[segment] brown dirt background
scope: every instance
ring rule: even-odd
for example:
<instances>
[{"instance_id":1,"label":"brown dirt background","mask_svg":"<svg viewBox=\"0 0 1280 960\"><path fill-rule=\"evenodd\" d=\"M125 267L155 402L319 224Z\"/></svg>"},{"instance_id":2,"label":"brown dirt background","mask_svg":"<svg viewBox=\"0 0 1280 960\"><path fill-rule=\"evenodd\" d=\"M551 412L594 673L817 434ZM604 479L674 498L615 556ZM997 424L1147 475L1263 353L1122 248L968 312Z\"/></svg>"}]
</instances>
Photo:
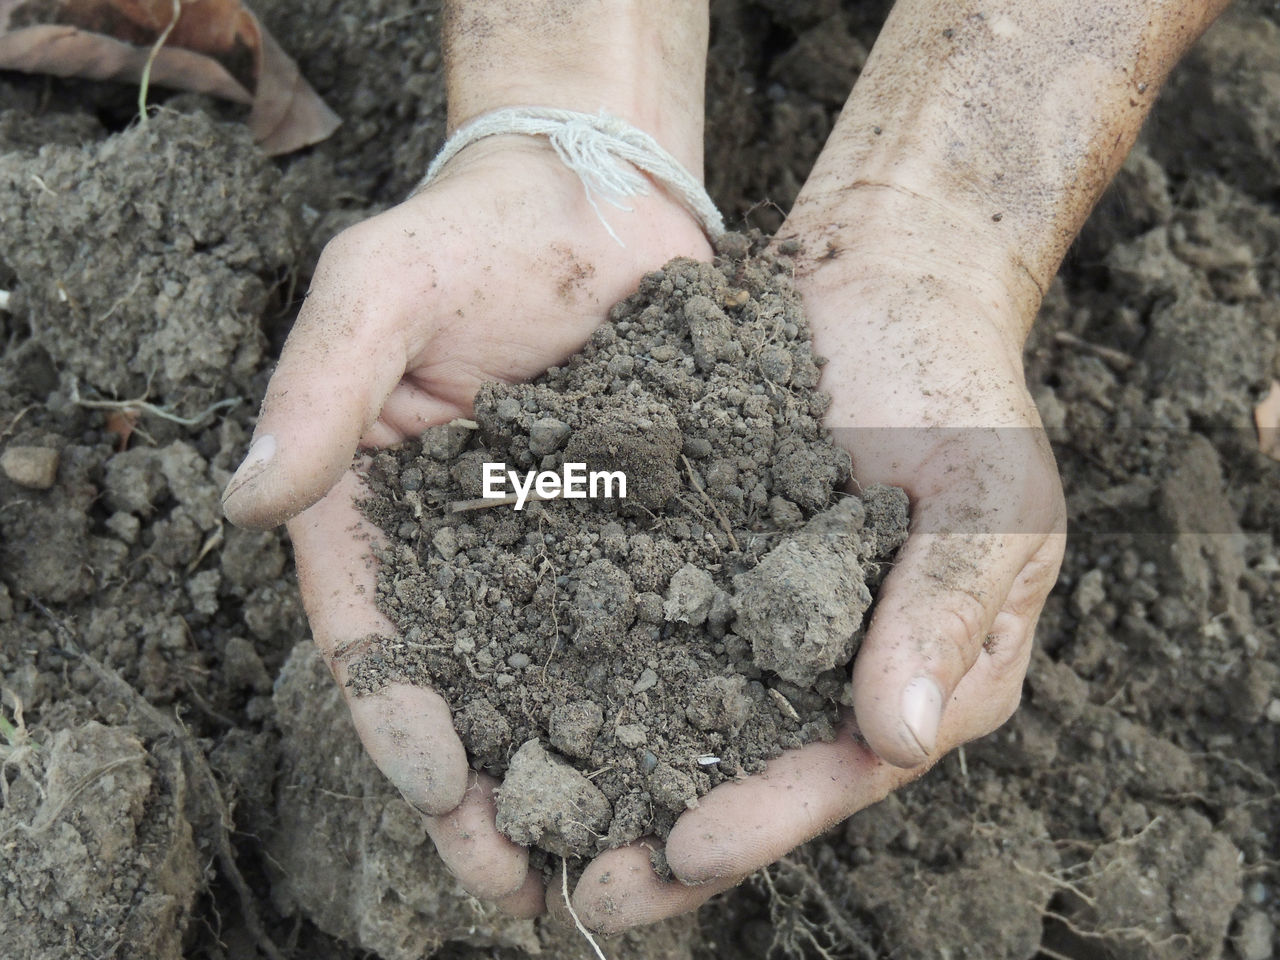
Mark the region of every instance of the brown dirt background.
<instances>
[{"instance_id":1,"label":"brown dirt background","mask_svg":"<svg viewBox=\"0 0 1280 960\"><path fill-rule=\"evenodd\" d=\"M25 727L0 748L0 942L7 957L257 957L269 938L284 957L348 958L588 956L571 931L500 919L461 892L435 860L421 824L361 754L329 678L310 651L285 536L237 531L221 522L217 494L246 446L252 399L191 428L148 415L123 454L100 411L75 404L73 397L142 395L188 416L225 397L258 397L325 238L402 197L442 139L443 97L432 3L268 0L254 7L346 123L332 140L302 156L273 162L258 156L227 106L175 95L147 131L129 130L133 90L0 73L0 288L13 290L12 314L0 313L0 444L59 449L57 484L39 492L0 479L0 678L7 721L21 701ZM1007 726L692 917L619 937L604 948L613 957L1267 958L1280 920L1280 650L1277 646L1280 465L1257 454L1249 412L1280 368L1280 9L1268 1L1236 6L1178 69L1130 161L1071 252L1027 347L1028 377L1060 457L1073 529L1063 575L1046 608L1021 710ZM709 85L708 184L730 222L772 229L795 195L884 16L885 3L717 0Z\"/></svg>"}]
</instances>

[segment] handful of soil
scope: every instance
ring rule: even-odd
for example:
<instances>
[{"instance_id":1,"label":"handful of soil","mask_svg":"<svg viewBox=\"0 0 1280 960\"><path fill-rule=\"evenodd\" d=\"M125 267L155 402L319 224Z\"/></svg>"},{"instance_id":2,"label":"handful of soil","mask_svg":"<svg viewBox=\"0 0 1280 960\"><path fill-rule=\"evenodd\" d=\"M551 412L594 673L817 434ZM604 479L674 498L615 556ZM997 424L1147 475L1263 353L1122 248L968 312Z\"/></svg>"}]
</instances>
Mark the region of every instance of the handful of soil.
<instances>
[{"instance_id":1,"label":"handful of soil","mask_svg":"<svg viewBox=\"0 0 1280 960\"><path fill-rule=\"evenodd\" d=\"M650 834L666 837L676 817L719 782L756 772L782 750L832 736L851 661L884 566L907 535L907 498L898 488L876 487L848 496L849 456L831 443L819 423L829 399L817 391L818 367L785 258L750 257L747 237L728 236L714 265L680 258L644 278L637 293L617 305L583 351L530 384L482 386L475 404L475 422L456 422L373 458L366 512L391 539L380 557L378 603L401 634L381 642L352 672L355 686L372 690L394 678L432 686L448 701L473 765L499 776L498 826L510 839L563 856L588 856ZM573 463L626 476L626 496L503 503L483 499L486 462L523 474Z\"/></svg>"}]
</instances>

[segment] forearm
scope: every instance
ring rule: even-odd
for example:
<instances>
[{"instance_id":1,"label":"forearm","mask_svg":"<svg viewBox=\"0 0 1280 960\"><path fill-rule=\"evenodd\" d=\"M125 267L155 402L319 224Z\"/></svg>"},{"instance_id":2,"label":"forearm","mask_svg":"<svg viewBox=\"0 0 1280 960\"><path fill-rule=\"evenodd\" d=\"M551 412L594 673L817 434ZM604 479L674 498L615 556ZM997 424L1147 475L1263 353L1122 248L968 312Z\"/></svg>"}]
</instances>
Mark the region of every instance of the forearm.
<instances>
[{"instance_id":1,"label":"forearm","mask_svg":"<svg viewBox=\"0 0 1280 960\"><path fill-rule=\"evenodd\" d=\"M542 106L594 112L604 108L650 134L697 176L702 174L704 78L709 26L707 0L448 0L444 31L450 130L482 113L506 106Z\"/></svg>"},{"instance_id":2,"label":"forearm","mask_svg":"<svg viewBox=\"0 0 1280 960\"><path fill-rule=\"evenodd\" d=\"M1161 84L1178 59L1227 4L1224 0L898 0L793 214L793 222L812 231L821 223L840 223L841 237L827 239L838 246L865 243L868 253L895 251L925 261L952 258L958 270L981 271L1010 298L1001 308L1016 315L1024 333L1067 248L1128 152ZM885 236L897 223L905 226L892 243Z\"/></svg>"}]
</instances>

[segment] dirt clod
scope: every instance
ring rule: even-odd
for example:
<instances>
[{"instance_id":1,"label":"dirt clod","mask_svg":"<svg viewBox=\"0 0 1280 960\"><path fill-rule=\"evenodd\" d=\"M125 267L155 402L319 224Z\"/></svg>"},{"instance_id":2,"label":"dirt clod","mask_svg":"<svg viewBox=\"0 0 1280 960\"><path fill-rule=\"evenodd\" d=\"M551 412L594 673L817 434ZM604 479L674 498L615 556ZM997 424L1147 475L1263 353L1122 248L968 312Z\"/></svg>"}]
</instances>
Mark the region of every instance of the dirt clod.
<instances>
[{"instance_id":1,"label":"dirt clod","mask_svg":"<svg viewBox=\"0 0 1280 960\"><path fill-rule=\"evenodd\" d=\"M13 445L7 448L0 457L0 469L12 481L19 486L36 490L46 490L52 487L56 481L59 458L58 450L41 447Z\"/></svg>"},{"instance_id":2,"label":"dirt clod","mask_svg":"<svg viewBox=\"0 0 1280 960\"><path fill-rule=\"evenodd\" d=\"M822 672L851 661L864 614L873 599L866 581L867 560L881 554L878 536L896 543L906 538L907 500L900 490L872 486L864 496L879 502L882 512L894 522L867 537L860 537L868 513L859 500L847 497L809 520L800 530L773 549L753 569L735 577L736 632L751 643L756 665L776 672L782 679L801 685L811 685Z\"/></svg>"},{"instance_id":3,"label":"dirt clod","mask_svg":"<svg viewBox=\"0 0 1280 960\"><path fill-rule=\"evenodd\" d=\"M545 750L537 740L529 740L511 758L504 782L497 793L497 827L517 843L530 846L536 845L562 857L589 855L595 848L595 837L606 831L612 819L612 808L604 794L565 760Z\"/></svg>"}]
</instances>

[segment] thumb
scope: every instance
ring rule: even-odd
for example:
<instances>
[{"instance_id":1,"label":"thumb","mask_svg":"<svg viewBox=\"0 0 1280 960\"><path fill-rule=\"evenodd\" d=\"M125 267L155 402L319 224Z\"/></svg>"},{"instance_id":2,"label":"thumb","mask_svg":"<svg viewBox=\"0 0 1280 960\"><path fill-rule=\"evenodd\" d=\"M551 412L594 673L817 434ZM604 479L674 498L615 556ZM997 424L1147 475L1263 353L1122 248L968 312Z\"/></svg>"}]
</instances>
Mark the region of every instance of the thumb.
<instances>
[{"instance_id":1,"label":"thumb","mask_svg":"<svg viewBox=\"0 0 1280 960\"><path fill-rule=\"evenodd\" d=\"M1060 489L1051 460L1045 458L1031 430L997 431L986 449L972 431L966 431L960 457L941 457L934 483L923 484L913 509L912 532L881 587L876 611L854 663L852 695L857 726L876 755L899 767L916 767L938 752L939 724L957 686L980 658L998 647L1029 645L1038 613L1056 578L1065 521ZM990 732L990 728L959 731L960 742ZM1017 651L1001 650L1000 660L1018 661ZM1007 717L1003 704L992 704L992 716Z\"/></svg>"},{"instance_id":2,"label":"thumb","mask_svg":"<svg viewBox=\"0 0 1280 960\"><path fill-rule=\"evenodd\" d=\"M935 753L942 714L955 688L978 659L991 626L1025 560L1026 546L1018 534L914 533L901 550L893 570L882 585L876 612L855 660L853 676L853 703L858 728L874 752L886 761L900 767L917 767Z\"/></svg>"},{"instance_id":3,"label":"thumb","mask_svg":"<svg viewBox=\"0 0 1280 960\"><path fill-rule=\"evenodd\" d=\"M387 398L401 379L407 365L407 348L397 320L398 315L382 297L357 295L350 281L354 271L328 266L322 257L313 288L284 347L278 366L270 381L248 453L226 487L221 503L230 522L243 527L270 528L289 519L322 498L349 466L361 437L371 428Z\"/></svg>"}]
</instances>

